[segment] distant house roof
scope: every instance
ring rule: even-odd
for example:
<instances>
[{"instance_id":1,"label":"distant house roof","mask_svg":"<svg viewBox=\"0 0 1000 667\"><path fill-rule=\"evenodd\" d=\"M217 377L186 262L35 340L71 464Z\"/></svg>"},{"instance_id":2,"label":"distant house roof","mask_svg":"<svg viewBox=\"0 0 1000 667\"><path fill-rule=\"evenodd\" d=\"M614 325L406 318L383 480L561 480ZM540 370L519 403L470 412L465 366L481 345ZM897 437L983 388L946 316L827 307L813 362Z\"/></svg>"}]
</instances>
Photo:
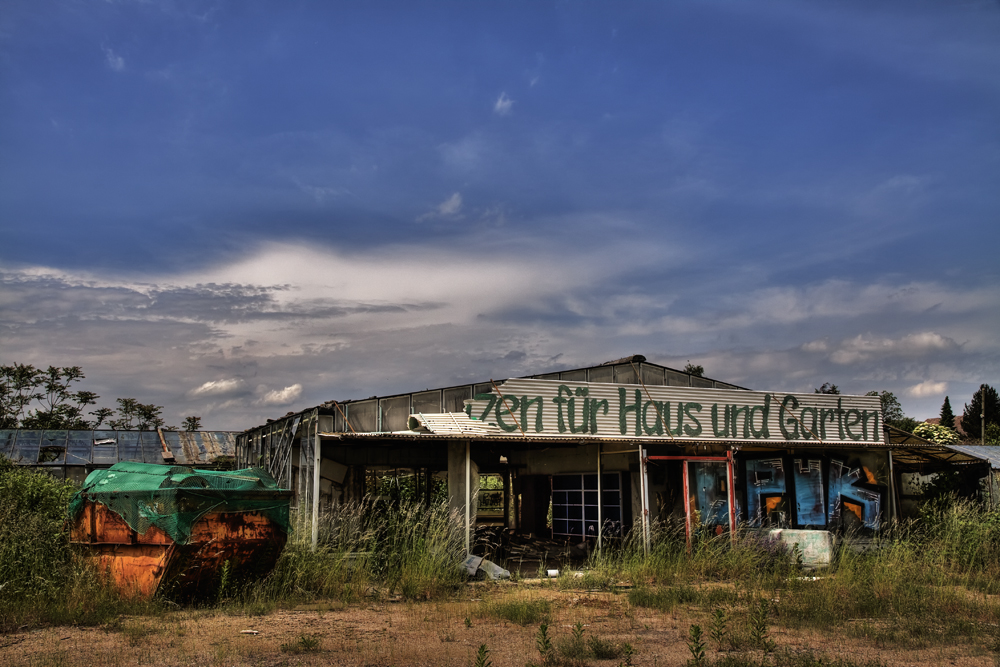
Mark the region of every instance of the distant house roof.
<instances>
[{"instance_id":1,"label":"distant house roof","mask_svg":"<svg viewBox=\"0 0 1000 667\"><path fill-rule=\"evenodd\" d=\"M123 461L154 463L165 463L165 452L178 465L212 465L222 458L235 456L235 432L120 431L112 430L50 430L4 429L0 431L0 455L21 465L42 466L74 466L107 467Z\"/></svg>"}]
</instances>

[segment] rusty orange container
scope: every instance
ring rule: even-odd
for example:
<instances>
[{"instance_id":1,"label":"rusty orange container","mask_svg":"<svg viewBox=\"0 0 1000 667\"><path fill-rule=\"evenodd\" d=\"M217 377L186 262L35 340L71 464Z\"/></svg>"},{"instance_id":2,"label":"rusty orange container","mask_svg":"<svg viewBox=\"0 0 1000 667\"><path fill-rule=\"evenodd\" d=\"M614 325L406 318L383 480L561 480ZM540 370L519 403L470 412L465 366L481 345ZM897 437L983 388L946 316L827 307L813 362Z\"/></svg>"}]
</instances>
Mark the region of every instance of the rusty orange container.
<instances>
[{"instance_id":1,"label":"rusty orange container","mask_svg":"<svg viewBox=\"0 0 1000 667\"><path fill-rule=\"evenodd\" d=\"M224 473L169 466L129 463L91 473L82 489L74 498L70 506L71 542L103 572L107 573L123 593L149 598L157 593L180 599L210 598L218 594L225 582L235 584L262 577L272 570L287 540L290 491L280 489L265 471L252 469Z\"/></svg>"}]
</instances>

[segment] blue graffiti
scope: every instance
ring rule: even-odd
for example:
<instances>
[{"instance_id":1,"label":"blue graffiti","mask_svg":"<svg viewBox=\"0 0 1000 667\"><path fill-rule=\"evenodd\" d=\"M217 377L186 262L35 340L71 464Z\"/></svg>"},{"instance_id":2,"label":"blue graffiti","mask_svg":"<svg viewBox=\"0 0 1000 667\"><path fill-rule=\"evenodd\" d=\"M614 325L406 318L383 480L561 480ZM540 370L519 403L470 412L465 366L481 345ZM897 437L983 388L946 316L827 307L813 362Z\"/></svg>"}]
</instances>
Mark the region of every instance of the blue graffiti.
<instances>
[{"instance_id":1,"label":"blue graffiti","mask_svg":"<svg viewBox=\"0 0 1000 667\"><path fill-rule=\"evenodd\" d=\"M880 491L870 488L866 488L862 485L876 486L868 477L867 472L860 467L852 468L843 461L831 460L829 471L829 503L828 518L831 523L838 524L851 517L845 513L849 512L856 516L865 528L877 529L879 526L882 495Z\"/></svg>"},{"instance_id":2,"label":"blue graffiti","mask_svg":"<svg viewBox=\"0 0 1000 667\"><path fill-rule=\"evenodd\" d=\"M796 500L796 518L798 526L826 526L826 518L822 469L822 462L818 459L795 459L793 463L793 476Z\"/></svg>"},{"instance_id":3,"label":"blue graffiti","mask_svg":"<svg viewBox=\"0 0 1000 667\"><path fill-rule=\"evenodd\" d=\"M761 526L767 518L767 514L764 497L787 493L783 462L781 458L746 460L747 498L747 507L749 520L752 526Z\"/></svg>"}]
</instances>

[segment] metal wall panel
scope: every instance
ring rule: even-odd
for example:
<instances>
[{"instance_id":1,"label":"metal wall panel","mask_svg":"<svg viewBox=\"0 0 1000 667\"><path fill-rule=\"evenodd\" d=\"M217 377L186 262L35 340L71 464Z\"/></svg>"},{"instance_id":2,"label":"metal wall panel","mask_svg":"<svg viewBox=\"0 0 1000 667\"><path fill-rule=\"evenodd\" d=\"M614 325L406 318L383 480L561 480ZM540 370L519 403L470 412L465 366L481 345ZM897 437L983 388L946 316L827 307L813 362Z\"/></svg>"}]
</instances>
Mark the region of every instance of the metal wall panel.
<instances>
[{"instance_id":1,"label":"metal wall panel","mask_svg":"<svg viewBox=\"0 0 1000 667\"><path fill-rule=\"evenodd\" d=\"M414 413L438 413L446 410L442 410L442 394L441 390L432 390L413 394L411 402L411 411Z\"/></svg>"},{"instance_id":2,"label":"metal wall panel","mask_svg":"<svg viewBox=\"0 0 1000 667\"><path fill-rule=\"evenodd\" d=\"M664 369L657 367L650 366L646 364L641 364L640 367L641 376L644 384L650 386L661 386L665 384L664 377Z\"/></svg>"},{"instance_id":3,"label":"metal wall panel","mask_svg":"<svg viewBox=\"0 0 1000 667\"><path fill-rule=\"evenodd\" d=\"M443 399L442 412L460 412L464 410L464 402L472 398L473 394L473 390L471 386L464 386L443 390Z\"/></svg>"},{"instance_id":4,"label":"metal wall panel","mask_svg":"<svg viewBox=\"0 0 1000 667\"><path fill-rule=\"evenodd\" d=\"M379 405L381 412L380 431L385 432L403 431L407 429L407 421L411 412L410 407L410 395L404 395L391 398L381 399Z\"/></svg>"},{"instance_id":5,"label":"metal wall panel","mask_svg":"<svg viewBox=\"0 0 1000 667\"><path fill-rule=\"evenodd\" d=\"M670 386L688 387L691 383L691 376L687 374L667 369L665 370L666 384Z\"/></svg>"},{"instance_id":6,"label":"metal wall panel","mask_svg":"<svg viewBox=\"0 0 1000 667\"><path fill-rule=\"evenodd\" d=\"M376 400L367 400L365 401L353 402L343 407L347 410L347 419L356 432L377 432L377 413L378 405Z\"/></svg>"},{"instance_id":7,"label":"metal wall panel","mask_svg":"<svg viewBox=\"0 0 1000 667\"><path fill-rule=\"evenodd\" d=\"M605 366L588 369L589 382L598 383L610 383L614 382L614 370L612 366Z\"/></svg>"}]
</instances>

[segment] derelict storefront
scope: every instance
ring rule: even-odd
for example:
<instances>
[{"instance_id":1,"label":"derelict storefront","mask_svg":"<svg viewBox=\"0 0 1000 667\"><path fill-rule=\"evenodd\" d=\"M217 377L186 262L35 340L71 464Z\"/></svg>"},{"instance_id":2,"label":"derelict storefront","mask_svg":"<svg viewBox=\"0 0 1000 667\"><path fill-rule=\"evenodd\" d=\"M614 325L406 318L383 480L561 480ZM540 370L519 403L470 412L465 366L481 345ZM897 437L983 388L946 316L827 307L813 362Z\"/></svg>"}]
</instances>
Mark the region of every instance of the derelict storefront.
<instances>
[{"instance_id":1,"label":"derelict storefront","mask_svg":"<svg viewBox=\"0 0 1000 667\"><path fill-rule=\"evenodd\" d=\"M709 379L691 376L635 358L543 376L439 389L360 401L330 402L245 432L237 439L238 465L261 465L296 492L296 503L316 540L320 514L329 506L375 494L428 502L444 498L464 518L470 536L475 526L489 523L517 533L576 543L619 538L635 526L647 540L657 522L682 521L689 535L696 531L732 532L739 522L762 528L824 530L877 530L888 518L899 516L899 476L930 464L939 447L911 437L904 447L887 437L877 397L750 391Z\"/></svg>"},{"instance_id":2,"label":"derelict storefront","mask_svg":"<svg viewBox=\"0 0 1000 667\"><path fill-rule=\"evenodd\" d=\"M489 394L477 395L464 413L469 422L479 422L512 439L536 442L534 448L512 446L513 459L531 471L547 458L544 470L557 479L567 465L577 468L589 461L596 482L604 482L612 457L626 455L609 468L627 474L628 487L638 496L633 504L645 533L651 522L683 517L688 533L706 528L719 532L734 530L739 520L755 526L822 529L857 528L877 529L886 512L891 484L891 455L884 438L879 398L814 394L779 394L752 391L523 380L509 380ZM595 525L580 524L582 531L568 536L601 538L608 526L599 503L590 516L600 516ZM576 442L573 455L545 456L538 444L563 440ZM560 496L554 481L552 501L554 534L558 529ZM603 489L595 489L594 498L604 498Z\"/></svg>"}]
</instances>

